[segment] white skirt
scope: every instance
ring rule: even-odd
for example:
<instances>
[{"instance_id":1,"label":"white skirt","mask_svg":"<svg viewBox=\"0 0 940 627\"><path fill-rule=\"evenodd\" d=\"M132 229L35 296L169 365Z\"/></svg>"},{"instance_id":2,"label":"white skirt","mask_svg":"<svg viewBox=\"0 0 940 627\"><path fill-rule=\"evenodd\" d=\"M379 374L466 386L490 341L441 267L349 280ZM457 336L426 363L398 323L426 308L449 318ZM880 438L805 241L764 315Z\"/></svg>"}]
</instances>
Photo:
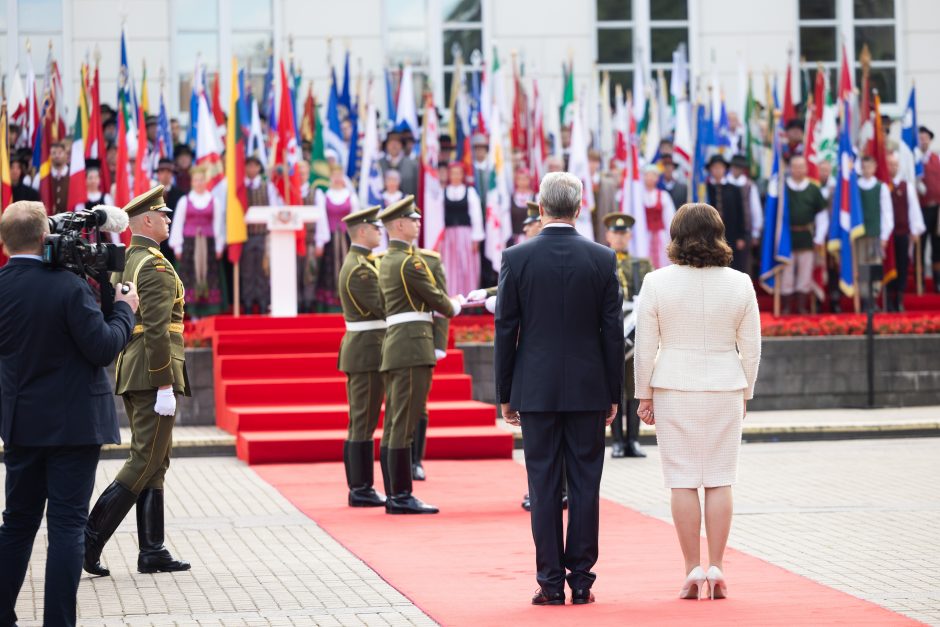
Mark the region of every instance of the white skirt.
<instances>
[{"instance_id":1,"label":"white skirt","mask_svg":"<svg viewBox=\"0 0 940 627\"><path fill-rule=\"evenodd\" d=\"M665 486L669 488L688 488L728 486L736 483L738 460L744 414L744 390L716 392L694 392L654 388L653 398L656 438L661 460Z\"/></svg>"}]
</instances>

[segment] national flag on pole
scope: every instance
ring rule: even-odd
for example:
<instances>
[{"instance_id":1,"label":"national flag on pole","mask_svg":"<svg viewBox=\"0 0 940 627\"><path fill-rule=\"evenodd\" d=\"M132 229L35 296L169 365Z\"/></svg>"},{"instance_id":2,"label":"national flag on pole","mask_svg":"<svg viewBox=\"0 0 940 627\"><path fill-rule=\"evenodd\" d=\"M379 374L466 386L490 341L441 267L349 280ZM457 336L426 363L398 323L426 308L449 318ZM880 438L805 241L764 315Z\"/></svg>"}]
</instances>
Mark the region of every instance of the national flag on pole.
<instances>
[{"instance_id":1,"label":"national flag on pole","mask_svg":"<svg viewBox=\"0 0 940 627\"><path fill-rule=\"evenodd\" d=\"M361 174L359 179L358 194L362 206L366 207L382 204L382 194L384 187L382 171L379 165L380 154L378 142L377 110L372 101L371 88L367 88L367 111L365 123L362 158L361 163ZM424 206L425 225L427 223L427 217L428 207ZM311 167L311 177L313 174L313 167Z\"/></svg>"},{"instance_id":2,"label":"national flag on pole","mask_svg":"<svg viewBox=\"0 0 940 627\"><path fill-rule=\"evenodd\" d=\"M395 93L392 82L391 73L389 69L385 68L384 72L386 96L386 112L388 123L387 128L391 128L397 118L396 103L397 99Z\"/></svg>"},{"instance_id":3,"label":"national flag on pole","mask_svg":"<svg viewBox=\"0 0 940 627\"><path fill-rule=\"evenodd\" d=\"M25 91L18 67L16 67L13 72L9 99L7 101L7 110L10 122L19 126L22 130L19 137L18 145L25 145L28 134L28 104Z\"/></svg>"},{"instance_id":4,"label":"national flag on pole","mask_svg":"<svg viewBox=\"0 0 940 627\"><path fill-rule=\"evenodd\" d=\"M237 58L233 57L232 64L231 89L229 112L227 123L225 158L226 192L226 241L228 248L227 254L230 262L235 264L239 262L244 242L247 241L247 229L245 215L248 205L245 181L245 152L243 131L245 123L241 116L245 108L242 104L243 74L239 72Z\"/></svg>"},{"instance_id":5,"label":"national flag on pole","mask_svg":"<svg viewBox=\"0 0 940 627\"><path fill-rule=\"evenodd\" d=\"M282 60L280 64L281 96L279 112L279 126L277 140L272 146L273 159L272 180L286 205L299 204L303 201L300 191L301 184L296 166L300 158L300 152L295 131L292 107L290 101L290 93L286 70Z\"/></svg>"},{"instance_id":6,"label":"national flag on pole","mask_svg":"<svg viewBox=\"0 0 940 627\"><path fill-rule=\"evenodd\" d=\"M207 186L210 191L214 190L218 184L224 180L224 173L221 155L221 147L217 132L215 119L211 111L205 87L205 82L201 72L199 72L199 79L194 86L196 93L197 101L196 160L197 165L205 166L206 170ZM224 203L225 198L217 198L217 202Z\"/></svg>"},{"instance_id":7,"label":"national flag on pole","mask_svg":"<svg viewBox=\"0 0 940 627\"><path fill-rule=\"evenodd\" d=\"M828 250L840 256L840 287L844 294L851 297L855 295L853 247L853 242L865 234L860 191L858 184L858 175L855 168L855 154L850 140L851 114L848 99L842 99L842 122L839 145L839 159L835 174L837 183L834 191L828 243Z\"/></svg>"},{"instance_id":8,"label":"national flag on pole","mask_svg":"<svg viewBox=\"0 0 940 627\"><path fill-rule=\"evenodd\" d=\"M221 106L220 87L220 75L216 74L212 90L212 114L216 127L216 137L223 138L226 132L226 121L225 114Z\"/></svg>"},{"instance_id":9,"label":"national flag on pole","mask_svg":"<svg viewBox=\"0 0 940 627\"><path fill-rule=\"evenodd\" d=\"M544 163L548 153L545 135L542 104L538 88L537 80L533 78L532 93L532 105L530 116L529 148L528 150L530 171L536 189L545 171ZM471 166L469 155L466 160L467 164Z\"/></svg>"},{"instance_id":10,"label":"national flag on pole","mask_svg":"<svg viewBox=\"0 0 940 627\"><path fill-rule=\"evenodd\" d=\"M418 125L412 66L406 65L403 70L401 79L396 107L395 129L401 131L407 128L416 136L420 133L420 129Z\"/></svg>"},{"instance_id":11,"label":"national flag on pole","mask_svg":"<svg viewBox=\"0 0 940 627\"><path fill-rule=\"evenodd\" d=\"M673 155L679 166L685 174L687 180L691 180L692 164L694 153L694 146L692 136L691 104L684 96L675 103L675 126Z\"/></svg>"},{"instance_id":12,"label":"national flag on pole","mask_svg":"<svg viewBox=\"0 0 940 627\"><path fill-rule=\"evenodd\" d=\"M115 183L114 202L117 207L125 207L131 199L131 194L129 176L129 154L127 142L127 127L124 103L122 102L127 96L121 89L118 102L117 113L118 118L117 149L115 171ZM130 238L130 232L128 228L121 235L122 242L129 246Z\"/></svg>"},{"instance_id":13,"label":"national flag on pole","mask_svg":"<svg viewBox=\"0 0 940 627\"><path fill-rule=\"evenodd\" d=\"M422 201L423 242L425 247L439 251L444 234L444 193L438 171L438 161L440 152L438 120L431 93L427 92L425 100L424 123L421 141Z\"/></svg>"},{"instance_id":14,"label":"national flag on pole","mask_svg":"<svg viewBox=\"0 0 940 627\"><path fill-rule=\"evenodd\" d=\"M157 140L159 157L163 158L174 159L174 138L173 138L165 104L165 96L161 87L159 106Z\"/></svg>"},{"instance_id":15,"label":"national flag on pole","mask_svg":"<svg viewBox=\"0 0 940 627\"><path fill-rule=\"evenodd\" d=\"M325 137L325 145L327 149L331 149L337 154L340 165L346 166L348 159L348 147L342 136L340 112L339 111L339 96L335 73L334 70L331 77L331 84L327 109L327 124L324 129Z\"/></svg>"},{"instance_id":16,"label":"national flag on pole","mask_svg":"<svg viewBox=\"0 0 940 627\"><path fill-rule=\"evenodd\" d=\"M34 149L33 158L33 163L38 175L38 188L40 199L51 216L55 211L55 206L51 181L51 162L50 151L53 122L50 113L50 100L48 92L44 96L41 121L39 125L40 129Z\"/></svg>"},{"instance_id":17,"label":"national flag on pole","mask_svg":"<svg viewBox=\"0 0 940 627\"><path fill-rule=\"evenodd\" d=\"M901 135L902 141L913 151L918 147L918 129L915 86L912 84L907 104L904 111ZM918 164L922 168L923 164Z\"/></svg>"},{"instance_id":18,"label":"national flag on pole","mask_svg":"<svg viewBox=\"0 0 940 627\"><path fill-rule=\"evenodd\" d=\"M507 173L507 165L502 140L503 130L498 106L493 106L490 113L489 157L492 163L492 168L489 174L488 189L486 197L484 255L489 261L494 271L498 272L501 265L501 256L505 246L512 234L510 211L510 183Z\"/></svg>"},{"instance_id":19,"label":"national flag on pole","mask_svg":"<svg viewBox=\"0 0 940 627\"><path fill-rule=\"evenodd\" d=\"M513 80L514 88L513 93L512 116L512 124L510 133L512 150L521 152L528 157L527 153L528 143L527 134L528 130L527 117L527 100L523 85L514 59L513 66Z\"/></svg>"},{"instance_id":20,"label":"national flag on pole","mask_svg":"<svg viewBox=\"0 0 940 627\"><path fill-rule=\"evenodd\" d=\"M626 138L624 148L626 155L625 166L621 187L620 211L635 218L629 249L632 256L646 258L650 257L650 235L647 223L643 196L644 190L640 175L639 153L636 141L627 130L624 134ZM635 125L632 119L632 107L625 106L622 113L624 125L628 128Z\"/></svg>"},{"instance_id":21,"label":"national flag on pole","mask_svg":"<svg viewBox=\"0 0 940 627\"><path fill-rule=\"evenodd\" d=\"M253 156L259 160L266 169L268 164L266 142L262 127L258 102L251 94L250 81L246 85L245 99L249 100L249 105L250 109L248 126L249 130L245 149L246 153L246 157Z\"/></svg>"},{"instance_id":22,"label":"national flag on pole","mask_svg":"<svg viewBox=\"0 0 940 627\"><path fill-rule=\"evenodd\" d=\"M562 101L559 110L559 117L562 128L567 128L572 124L574 115L574 108L575 94L573 68L573 60L572 66L568 68L562 96Z\"/></svg>"},{"instance_id":23,"label":"national flag on pole","mask_svg":"<svg viewBox=\"0 0 940 627\"><path fill-rule=\"evenodd\" d=\"M808 97L806 110L805 157L807 164L807 171L809 178L819 184L819 171L818 166L820 161L819 152L819 138L825 106L825 73L820 69L816 74L814 93Z\"/></svg>"},{"instance_id":24,"label":"national flag on pole","mask_svg":"<svg viewBox=\"0 0 940 627\"><path fill-rule=\"evenodd\" d=\"M584 126L583 113L578 106L579 102L575 101L572 111L571 135L568 171L582 181L582 199L580 212L575 222L575 228L580 234L589 239L594 240L592 214L595 204L593 193L593 185L588 156L588 139Z\"/></svg>"},{"instance_id":25,"label":"national flag on pole","mask_svg":"<svg viewBox=\"0 0 940 627\"><path fill-rule=\"evenodd\" d=\"M792 120L797 118L796 110L794 104L792 92L792 71L789 57L788 59L785 81L783 109L783 123L784 127Z\"/></svg>"},{"instance_id":26,"label":"national flag on pole","mask_svg":"<svg viewBox=\"0 0 940 627\"><path fill-rule=\"evenodd\" d=\"M890 190L893 190L893 182L888 169L887 158L887 149L885 141L885 132L882 125L880 96L876 88L873 92L873 112L874 134L872 141L873 153L876 163L876 178ZM894 238L888 237L883 262L883 279L882 284L886 285L897 278Z\"/></svg>"},{"instance_id":27,"label":"national flag on pole","mask_svg":"<svg viewBox=\"0 0 940 627\"><path fill-rule=\"evenodd\" d=\"M312 142L314 137L315 125L314 119L315 113L315 100L313 92L313 83L311 80L308 85L308 90L304 100L304 104L303 108L302 117L300 124L300 137L303 142Z\"/></svg>"},{"instance_id":28,"label":"national flag on pole","mask_svg":"<svg viewBox=\"0 0 940 627\"><path fill-rule=\"evenodd\" d=\"M87 202L87 188L85 178L85 169L86 165L84 152L84 139L82 135L81 113L83 108L81 103L76 114L76 119L74 127L71 149L69 173L69 186L67 207L72 210L77 204ZM80 101L84 101L84 90L80 90Z\"/></svg>"},{"instance_id":29,"label":"national flag on pole","mask_svg":"<svg viewBox=\"0 0 940 627\"><path fill-rule=\"evenodd\" d=\"M142 106L138 111L138 117L137 150L134 168L134 177L133 192L135 196L145 193L150 189L151 185L150 174L147 165L147 152L148 140L146 131L145 113Z\"/></svg>"},{"instance_id":30,"label":"national flag on pole","mask_svg":"<svg viewBox=\"0 0 940 627\"><path fill-rule=\"evenodd\" d=\"M784 180L785 174L781 167L782 160L779 127L775 124L773 145L774 155L765 208L764 230L761 249L761 263L759 279L761 286L767 291L773 293L779 267L792 263L792 254L789 209L789 201Z\"/></svg>"}]
</instances>

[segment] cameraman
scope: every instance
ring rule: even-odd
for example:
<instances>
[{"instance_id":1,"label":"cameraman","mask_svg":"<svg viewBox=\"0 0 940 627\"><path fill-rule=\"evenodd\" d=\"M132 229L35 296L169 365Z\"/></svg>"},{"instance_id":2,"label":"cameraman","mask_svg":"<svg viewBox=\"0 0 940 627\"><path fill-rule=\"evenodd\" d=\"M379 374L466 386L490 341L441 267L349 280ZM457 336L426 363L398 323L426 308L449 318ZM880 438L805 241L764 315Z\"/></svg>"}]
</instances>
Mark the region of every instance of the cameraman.
<instances>
[{"instance_id":1,"label":"cameraman","mask_svg":"<svg viewBox=\"0 0 940 627\"><path fill-rule=\"evenodd\" d=\"M85 527L101 444L120 442L111 386L105 370L130 339L139 298L132 284L128 294L116 293L114 311L105 319L87 282L70 272L45 266L42 262L43 240L50 230L44 205L30 200L11 203L0 218L0 238L11 261L0 270L0 434L5 446L6 506L0 531L0 626L16 624L15 603L26 574L31 550L47 502L48 549L45 574L44 625L74 625L76 620L76 593L82 568Z\"/></svg>"}]
</instances>

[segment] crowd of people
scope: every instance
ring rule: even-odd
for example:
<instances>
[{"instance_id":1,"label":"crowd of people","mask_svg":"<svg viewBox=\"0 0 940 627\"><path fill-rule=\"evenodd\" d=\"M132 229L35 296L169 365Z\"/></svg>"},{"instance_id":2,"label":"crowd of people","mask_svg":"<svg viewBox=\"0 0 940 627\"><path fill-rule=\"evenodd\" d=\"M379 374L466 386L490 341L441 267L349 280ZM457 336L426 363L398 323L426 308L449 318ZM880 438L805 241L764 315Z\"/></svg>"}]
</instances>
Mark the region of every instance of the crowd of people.
<instances>
[{"instance_id":1,"label":"crowd of people","mask_svg":"<svg viewBox=\"0 0 940 627\"><path fill-rule=\"evenodd\" d=\"M629 166L590 147L588 160L594 203L580 220L599 242L605 238L604 216L623 210L638 218L631 253L650 258L654 267L668 266L669 225L677 209L696 196L720 210L734 255L731 265L759 281L765 202L782 191L787 195L792 254L783 271L780 288L784 314L841 309L839 258L825 252L836 179L831 162L813 157L818 177L810 179L801 120L791 120L780 132L783 182L753 176L752 160L744 155L745 132L736 116L730 115L730 146L704 156L708 178L696 182L687 164L676 156L671 138L662 139L651 160L637 164L642 191L626 210L624 170ZM210 190L212 171L195 163L194 153L176 119L170 121L171 135L178 140L171 159L157 157L158 118L148 116L146 158L155 183L165 185L167 205L174 209L171 235L162 252L175 264L186 285L190 316L199 317L231 310L236 291L243 313L266 313L270 305L266 226L249 223L236 290L232 264L227 258L225 197ZM904 288L918 263L924 279L940 292L940 234L937 217L940 200L940 157L932 149L933 131L920 126L918 147L913 151L889 135L891 119L883 119L891 181L877 180L875 158L862 156L858 183L866 229L855 256L857 264L879 264L887 254L893 257L882 303L889 311L903 311ZM441 134L438 176L443 192L443 235L436 246L442 257L455 295L495 284L497 267L483 252L491 232L484 226L493 163L488 136L476 132L468 142L473 159L460 158L454 138ZM301 143L301 196L289 203L320 206L323 218L307 227L304 242L298 244L298 301L301 312L339 311L336 278L349 245L342 217L367 206L335 150L325 150L325 166L312 167L311 143ZM106 147L105 160L88 159L85 166L86 200L77 204L69 201L69 140L53 142L50 149L52 213L112 203L114 183L106 190L104 183L115 180L117 128L113 109L101 106ZM527 201L537 200L539 174L568 170L572 132L563 127L538 172L520 150L511 154L512 187L507 195L511 234L501 248L523 241ZM413 193L421 204L422 165L413 133L391 129L381 140L381 206L386 207ZM244 165L248 207L284 204L263 159L249 154ZM39 200L37 177L30 148L13 151L10 170L13 200ZM11 144L15 145L20 131L11 124ZM769 147L774 139L765 135L762 142ZM347 123L343 133L354 132Z\"/></svg>"}]
</instances>

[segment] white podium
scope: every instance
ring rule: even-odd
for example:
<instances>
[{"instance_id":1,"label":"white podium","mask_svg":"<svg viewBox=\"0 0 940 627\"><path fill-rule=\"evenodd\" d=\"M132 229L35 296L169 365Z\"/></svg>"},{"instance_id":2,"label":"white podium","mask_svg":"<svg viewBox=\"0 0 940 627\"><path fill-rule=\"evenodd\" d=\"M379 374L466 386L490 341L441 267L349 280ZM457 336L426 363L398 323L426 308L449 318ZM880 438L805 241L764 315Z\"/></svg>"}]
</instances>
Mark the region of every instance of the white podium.
<instances>
[{"instance_id":1,"label":"white podium","mask_svg":"<svg viewBox=\"0 0 940 627\"><path fill-rule=\"evenodd\" d=\"M296 317L298 312L297 299L297 269L296 232L304 228L305 223L315 223L323 213L322 208L306 205L291 205L289 206L255 206L250 208L244 217L247 224L265 224L269 231L269 259L271 302L271 316L276 317Z\"/></svg>"}]
</instances>

